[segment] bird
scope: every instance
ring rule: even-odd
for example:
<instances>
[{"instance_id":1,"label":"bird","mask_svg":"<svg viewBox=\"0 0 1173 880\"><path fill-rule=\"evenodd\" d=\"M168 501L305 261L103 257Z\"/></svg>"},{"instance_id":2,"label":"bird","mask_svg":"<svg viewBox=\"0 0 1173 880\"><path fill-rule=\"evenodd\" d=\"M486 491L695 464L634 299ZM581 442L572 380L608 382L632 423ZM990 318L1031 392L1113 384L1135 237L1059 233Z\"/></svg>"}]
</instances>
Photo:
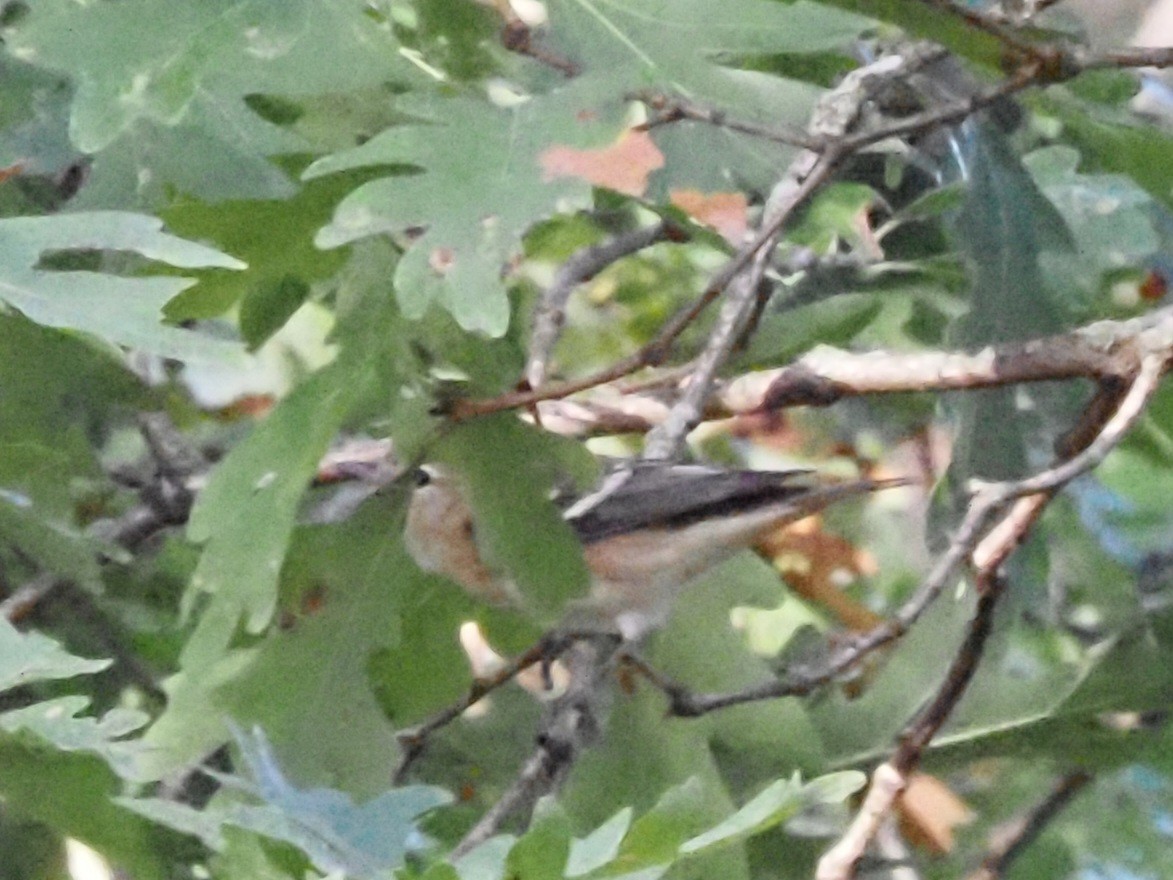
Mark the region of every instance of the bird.
<instances>
[{"instance_id":1,"label":"bird","mask_svg":"<svg viewBox=\"0 0 1173 880\"><path fill-rule=\"evenodd\" d=\"M815 514L834 502L909 483L902 478L832 482L808 470L767 471L720 468L706 464L626 463L603 479L596 489L580 497L555 498L565 520L581 544L591 579L590 596L576 606L576 616L602 622L627 641L636 641L665 624L677 597L699 576L781 526ZM460 488L459 479L439 466L427 465L417 468L404 531L405 548L421 570L446 576L476 598L496 604L523 606L521 593L510 578L485 557L478 542L474 516Z\"/></svg>"}]
</instances>

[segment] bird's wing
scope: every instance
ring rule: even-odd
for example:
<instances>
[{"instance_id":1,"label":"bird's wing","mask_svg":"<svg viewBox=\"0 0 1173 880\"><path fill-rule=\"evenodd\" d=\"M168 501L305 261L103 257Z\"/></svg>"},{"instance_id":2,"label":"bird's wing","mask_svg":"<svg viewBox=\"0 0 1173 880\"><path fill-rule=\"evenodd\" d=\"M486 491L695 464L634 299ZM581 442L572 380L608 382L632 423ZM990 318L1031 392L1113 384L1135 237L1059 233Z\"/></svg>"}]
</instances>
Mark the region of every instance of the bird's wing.
<instances>
[{"instance_id":1,"label":"bird's wing","mask_svg":"<svg viewBox=\"0 0 1173 880\"><path fill-rule=\"evenodd\" d=\"M748 511L813 492L820 484L809 470L768 471L726 470L696 465L642 465L621 470L607 477L597 490L585 496L566 509L564 515L582 542L588 543L646 528L679 528L700 521Z\"/></svg>"}]
</instances>

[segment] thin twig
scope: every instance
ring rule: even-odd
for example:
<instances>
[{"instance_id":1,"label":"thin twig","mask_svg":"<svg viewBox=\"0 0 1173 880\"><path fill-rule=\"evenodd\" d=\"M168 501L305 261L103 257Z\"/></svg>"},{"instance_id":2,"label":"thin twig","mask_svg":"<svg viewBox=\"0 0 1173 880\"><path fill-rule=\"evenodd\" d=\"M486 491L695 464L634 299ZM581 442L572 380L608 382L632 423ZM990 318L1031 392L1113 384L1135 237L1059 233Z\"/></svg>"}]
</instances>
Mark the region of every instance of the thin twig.
<instances>
[{"instance_id":1,"label":"thin twig","mask_svg":"<svg viewBox=\"0 0 1173 880\"><path fill-rule=\"evenodd\" d=\"M537 388L544 384L552 350L564 325L566 304L575 288L594 277L604 269L623 258L668 238L670 233L670 225L664 221L651 226L632 230L616 236L602 243L581 249L563 263L549 287L545 290L535 311L525 375L530 387Z\"/></svg>"},{"instance_id":2,"label":"thin twig","mask_svg":"<svg viewBox=\"0 0 1173 880\"><path fill-rule=\"evenodd\" d=\"M566 777L584 748L591 743L598 733L601 702L607 690L607 679L614 664L618 644L613 640L588 639L577 641L565 657L570 675L567 691L552 704L537 739L536 747L508 789L466 834L449 855L450 860L457 860L497 833L508 819L517 813L528 816L537 800L548 792L556 790Z\"/></svg>"},{"instance_id":3,"label":"thin twig","mask_svg":"<svg viewBox=\"0 0 1173 880\"><path fill-rule=\"evenodd\" d=\"M1083 770L1068 773L1058 779L1046 797L1026 814L1014 821L1008 834L1005 829L999 835L1000 839L991 846L979 869L968 876L967 880L999 880L1004 877L1009 867L1037 838L1050 822L1054 820L1095 777Z\"/></svg>"},{"instance_id":4,"label":"thin twig","mask_svg":"<svg viewBox=\"0 0 1173 880\"><path fill-rule=\"evenodd\" d=\"M959 122L988 107L1039 82L1042 75L1041 65L1031 64L1019 68L1007 79L998 85L966 97L872 128L847 136L840 141L840 148L849 153L854 153L866 147L885 140L916 135L937 127Z\"/></svg>"},{"instance_id":5,"label":"thin twig","mask_svg":"<svg viewBox=\"0 0 1173 880\"><path fill-rule=\"evenodd\" d=\"M673 406L664 421L649 434L645 443L644 458L669 460L675 456L688 433L701 421L703 409L718 371L727 360L754 309L758 290L770 260L769 256L784 225L810 196L831 177L838 161L833 154L819 159L808 172L805 161L801 165L801 176L787 177L776 189L768 204L764 220L765 227L774 230L745 272L736 278L708 342L696 363L684 393Z\"/></svg>"},{"instance_id":6,"label":"thin twig","mask_svg":"<svg viewBox=\"0 0 1173 880\"><path fill-rule=\"evenodd\" d=\"M969 8L947 0L921 0L921 2L961 19L972 28L982 31L992 36L1013 52L1029 57L1034 57L1045 48L1024 39L1013 29L975 9Z\"/></svg>"},{"instance_id":7,"label":"thin twig","mask_svg":"<svg viewBox=\"0 0 1173 880\"><path fill-rule=\"evenodd\" d=\"M630 100L641 100L659 114L653 119L641 126L642 129L650 129L684 120L699 122L786 145L818 150L823 146L823 141L801 130L788 128L769 128L729 118L723 111L703 107L684 98L656 92L642 91L624 96Z\"/></svg>"},{"instance_id":8,"label":"thin twig","mask_svg":"<svg viewBox=\"0 0 1173 880\"><path fill-rule=\"evenodd\" d=\"M907 781L929 743L953 711L975 673L992 626L992 615L1006 585L999 569L1039 517L1046 502L1058 488L1100 464L1139 419L1159 387L1165 364L1164 354L1149 352L1143 356L1133 383L1097 436L1079 453L1036 476L1018 481L980 485L975 492L968 513L983 508L992 511L1006 511L1005 517L972 552L978 596L977 611L937 693L901 736L899 746L892 758L877 769L865 803L838 842L820 860L816 880L846 880ZM1023 503L1007 507L1015 499L1022 499Z\"/></svg>"},{"instance_id":9,"label":"thin twig","mask_svg":"<svg viewBox=\"0 0 1173 880\"><path fill-rule=\"evenodd\" d=\"M551 653L549 642L541 641L508 663L490 677L474 679L467 693L461 698L417 726L398 732L397 738L403 751L400 760L393 773L392 780L395 785L402 785L410 769L423 753L431 736L437 731L453 721L474 704L495 690L516 678L521 672L539 662L552 662L557 656Z\"/></svg>"},{"instance_id":10,"label":"thin twig","mask_svg":"<svg viewBox=\"0 0 1173 880\"><path fill-rule=\"evenodd\" d=\"M790 670L781 678L749 687L739 691L707 694L694 694L677 687L657 682L669 696L671 714L692 717L739 704L787 696L806 696L835 680L853 668L866 656L900 638L910 629L944 589L955 572L980 540L996 508L987 500L974 500L949 547L920 586L892 617L871 629L854 637L835 652L828 661L813 668Z\"/></svg>"},{"instance_id":11,"label":"thin twig","mask_svg":"<svg viewBox=\"0 0 1173 880\"><path fill-rule=\"evenodd\" d=\"M545 400L560 399L579 392L620 379L646 367L659 365L667 355L675 341L720 294L723 288L714 281L692 304L679 311L675 316L663 325L654 339L636 352L591 375L580 379L548 384L536 389L508 392L491 398L455 400L446 406L444 413L453 423L501 411L531 406Z\"/></svg>"},{"instance_id":12,"label":"thin twig","mask_svg":"<svg viewBox=\"0 0 1173 880\"><path fill-rule=\"evenodd\" d=\"M979 495L989 493L996 499L1003 501L1056 489L1098 466L1119 443L1144 412L1148 404L1160 386L1160 380L1165 370L1167 355L1162 353L1149 353L1142 358L1136 377L1115 413L1095 439L1078 454L1054 467L1031 478L1013 482L984 484L979 490Z\"/></svg>"},{"instance_id":13,"label":"thin twig","mask_svg":"<svg viewBox=\"0 0 1173 880\"><path fill-rule=\"evenodd\" d=\"M1135 69L1148 67L1159 68L1173 67L1173 47L1136 47L1096 53L1073 50L1075 64L1081 71L1107 68L1116 69Z\"/></svg>"},{"instance_id":14,"label":"thin twig","mask_svg":"<svg viewBox=\"0 0 1173 880\"><path fill-rule=\"evenodd\" d=\"M984 652L984 647L993 629L993 615L999 600L1005 591L1006 579L992 571L984 571L979 576L983 581L978 593L977 606L968 626L966 636L956 651L942 683L933 697L901 734L899 747L889 763L906 779L918 767L924 750L943 726L971 682Z\"/></svg>"}]
</instances>

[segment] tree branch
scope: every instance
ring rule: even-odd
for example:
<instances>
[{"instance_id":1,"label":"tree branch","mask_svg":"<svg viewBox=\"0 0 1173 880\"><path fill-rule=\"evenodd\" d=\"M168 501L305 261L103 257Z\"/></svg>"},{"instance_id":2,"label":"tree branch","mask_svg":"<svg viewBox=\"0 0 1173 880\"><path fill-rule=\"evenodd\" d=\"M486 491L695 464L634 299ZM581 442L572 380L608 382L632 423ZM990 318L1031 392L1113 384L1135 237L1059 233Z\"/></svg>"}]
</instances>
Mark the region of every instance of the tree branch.
<instances>
[{"instance_id":1,"label":"tree branch","mask_svg":"<svg viewBox=\"0 0 1173 880\"><path fill-rule=\"evenodd\" d=\"M833 154L819 158L805 152L792 166L788 174L775 189L768 202L763 221L764 228L773 230L744 273L735 279L710 338L687 380L685 391L668 412L664 420L648 435L643 456L648 459L670 459L676 456L686 436L701 421L703 409L718 371L728 358L750 318L774 246L784 224L809 197L831 177L837 165L837 157ZM816 161L812 167L809 162L813 157Z\"/></svg>"},{"instance_id":2,"label":"tree branch","mask_svg":"<svg viewBox=\"0 0 1173 880\"><path fill-rule=\"evenodd\" d=\"M637 229L618 235L604 242L581 249L563 263L549 287L545 290L535 311L525 375L530 387L537 388L544 384L552 351L564 325L566 304L574 290L581 284L593 278L604 269L623 258L669 238L682 238L681 233L663 221L651 226Z\"/></svg>"},{"instance_id":3,"label":"tree branch","mask_svg":"<svg viewBox=\"0 0 1173 880\"><path fill-rule=\"evenodd\" d=\"M520 673L538 663L550 664L570 645L568 641L555 646L549 640L542 640L488 677L474 679L466 695L415 727L401 731L396 735L403 752L400 761L393 773L392 780L395 785L402 785L410 769L423 753L431 736L437 731L452 722L473 705L498 688L517 678Z\"/></svg>"},{"instance_id":4,"label":"tree branch","mask_svg":"<svg viewBox=\"0 0 1173 880\"><path fill-rule=\"evenodd\" d=\"M998 835L1000 839L992 844L979 869L968 876L967 880L999 880L1004 877L1009 867L1037 838L1050 822L1059 815L1095 777L1084 771L1074 771L1061 777L1042 801L1024 815L1012 822L1010 828L1004 830Z\"/></svg>"},{"instance_id":5,"label":"tree branch","mask_svg":"<svg viewBox=\"0 0 1173 880\"><path fill-rule=\"evenodd\" d=\"M569 672L568 690L552 703L538 735L535 749L505 793L466 834L449 855L449 861L455 861L495 835L509 818L520 813L527 817L538 799L559 787L584 749L595 739L600 728L601 703L609 689L607 681L615 664L617 642L610 639L585 639L576 642L565 657Z\"/></svg>"},{"instance_id":6,"label":"tree branch","mask_svg":"<svg viewBox=\"0 0 1173 880\"><path fill-rule=\"evenodd\" d=\"M991 511L1006 511L1002 520L972 552L979 603L964 639L935 695L902 734L895 755L877 769L864 805L842 837L820 860L816 880L847 880L888 811L920 762L924 750L953 711L974 676L991 629L994 610L1005 589L1005 580L998 571L1033 526L1049 499L1062 486L1101 463L1138 420L1159 387L1166 360L1161 354L1150 352L1143 356L1135 379L1116 410L1089 445L1074 456L1033 477L1013 482L982 484L975 490L969 512L983 507ZM1006 508L1007 503L1022 498L1022 503Z\"/></svg>"}]
</instances>

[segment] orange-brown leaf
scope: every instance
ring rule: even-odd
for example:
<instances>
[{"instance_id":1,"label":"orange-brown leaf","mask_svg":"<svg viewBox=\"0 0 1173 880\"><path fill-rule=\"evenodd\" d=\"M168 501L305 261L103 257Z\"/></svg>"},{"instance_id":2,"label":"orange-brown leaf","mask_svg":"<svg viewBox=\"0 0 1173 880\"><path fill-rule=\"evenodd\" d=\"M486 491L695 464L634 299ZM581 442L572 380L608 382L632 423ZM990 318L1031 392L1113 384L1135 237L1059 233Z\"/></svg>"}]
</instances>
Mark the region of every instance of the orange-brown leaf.
<instances>
[{"instance_id":1,"label":"orange-brown leaf","mask_svg":"<svg viewBox=\"0 0 1173 880\"><path fill-rule=\"evenodd\" d=\"M20 174L24 171L24 167L22 163L18 162L0 169L0 183L5 181Z\"/></svg>"},{"instance_id":2,"label":"orange-brown leaf","mask_svg":"<svg viewBox=\"0 0 1173 880\"><path fill-rule=\"evenodd\" d=\"M951 852L954 845L954 832L957 827L971 819L972 813L964 801L940 780L928 774L916 773L911 778L897 805L901 821L901 827L907 838L916 844L939 854Z\"/></svg>"},{"instance_id":3,"label":"orange-brown leaf","mask_svg":"<svg viewBox=\"0 0 1173 880\"><path fill-rule=\"evenodd\" d=\"M724 192L706 193L693 189L671 190L670 197L671 203L699 222L712 228L730 243L736 246L742 242L748 227L747 214L747 200L744 194L739 192Z\"/></svg>"},{"instance_id":4,"label":"orange-brown leaf","mask_svg":"<svg viewBox=\"0 0 1173 880\"><path fill-rule=\"evenodd\" d=\"M867 630L882 621L881 617L843 592L842 586L859 576L873 572L876 564L869 555L842 538L822 531L820 517L812 516L791 525L765 538L758 546L785 576L788 585L799 596L822 605L843 625L855 631Z\"/></svg>"},{"instance_id":5,"label":"orange-brown leaf","mask_svg":"<svg viewBox=\"0 0 1173 880\"><path fill-rule=\"evenodd\" d=\"M578 177L594 185L609 188L631 196L640 196L646 191L648 179L651 172L663 166L664 157L646 132L626 131L610 146L593 149L580 149L559 145L545 150L539 157L544 179L548 181L561 177Z\"/></svg>"}]
</instances>

